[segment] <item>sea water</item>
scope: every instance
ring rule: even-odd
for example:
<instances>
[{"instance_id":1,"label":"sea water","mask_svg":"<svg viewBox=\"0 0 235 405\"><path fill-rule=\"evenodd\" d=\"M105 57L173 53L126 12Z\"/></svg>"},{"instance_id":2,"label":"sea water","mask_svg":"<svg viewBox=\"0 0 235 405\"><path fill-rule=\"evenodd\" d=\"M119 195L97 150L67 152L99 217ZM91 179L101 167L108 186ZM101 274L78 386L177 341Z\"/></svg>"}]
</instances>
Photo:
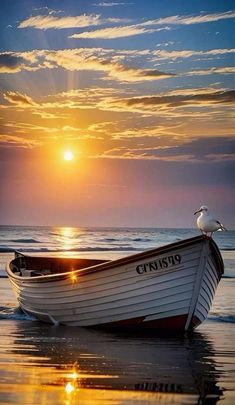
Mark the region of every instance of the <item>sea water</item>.
<instances>
[{"instance_id":1,"label":"sea water","mask_svg":"<svg viewBox=\"0 0 235 405\"><path fill-rule=\"evenodd\" d=\"M0 252L10 252L17 250L24 252L63 252L102 251L117 251L122 252L129 251L144 250L175 242L179 240L192 237L198 235L199 231L195 229L157 228L96 228L62 227L46 227L30 226L26 227L20 226L0 226ZM235 249L235 231L229 231L225 232L216 232L213 236L220 249Z\"/></svg>"}]
</instances>

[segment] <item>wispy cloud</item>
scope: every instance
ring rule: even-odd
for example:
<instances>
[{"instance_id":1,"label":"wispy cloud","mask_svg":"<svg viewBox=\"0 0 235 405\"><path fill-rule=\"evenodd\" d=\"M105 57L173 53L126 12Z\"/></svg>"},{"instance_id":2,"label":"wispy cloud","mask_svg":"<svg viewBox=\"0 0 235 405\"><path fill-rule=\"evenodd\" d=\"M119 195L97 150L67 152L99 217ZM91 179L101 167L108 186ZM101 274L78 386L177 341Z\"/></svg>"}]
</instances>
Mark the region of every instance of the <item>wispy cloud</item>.
<instances>
[{"instance_id":1,"label":"wispy cloud","mask_svg":"<svg viewBox=\"0 0 235 405\"><path fill-rule=\"evenodd\" d=\"M116 2L111 2L111 1L109 2L105 2L95 3L92 5L99 7L106 7L121 6L133 4L133 3Z\"/></svg>"},{"instance_id":2,"label":"wispy cloud","mask_svg":"<svg viewBox=\"0 0 235 405\"><path fill-rule=\"evenodd\" d=\"M174 25L190 25L195 24L212 22L226 19L230 19L235 17L235 12L233 11L229 11L225 12L219 13L206 14L200 13L202 14L192 16L188 15L180 16L181 15L176 15L158 19L150 20L147 21L142 23L142 25L159 25L163 24Z\"/></svg>"},{"instance_id":3,"label":"wispy cloud","mask_svg":"<svg viewBox=\"0 0 235 405\"><path fill-rule=\"evenodd\" d=\"M46 15L41 15L32 16L20 22L17 28L33 28L45 30L50 29L81 28L100 25L102 24L128 22L126 19L110 18L102 19L100 15L85 15L87 14L76 16L56 16L53 11ZM226 11L228 12L209 14L201 14L192 16L188 15L182 16L176 15L158 19L144 21L133 26L115 27L114 28L125 30L130 32L138 29L138 35L154 32L149 29L142 29L147 26L168 25L188 25L212 22L227 19L235 18L235 11ZM110 35L112 34L108 31L99 30L95 35L90 32L86 32L78 34L77 38L104 38L105 33ZM104 2L95 5L106 7L111 6L131 4L132 3L118 3L112 2L108 3ZM107 36L107 38L114 38L114 36ZM165 29L169 29L169 27L165 27Z\"/></svg>"},{"instance_id":4,"label":"wispy cloud","mask_svg":"<svg viewBox=\"0 0 235 405\"><path fill-rule=\"evenodd\" d=\"M8 91L10 92L7 92L3 95L5 100L19 107L30 107L35 106L35 104L33 100L28 96L26 94L22 94L18 92Z\"/></svg>"},{"instance_id":5,"label":"wispy cloud","mask_svg":"<svg viewBox=\"0 0 235 405\"><path fill-rule=\"evenodd\" d=\"M235 73L235 67L220 67L222 68L217 68L203 69L193 70L185 74L187 76L198 76L216 74L227 74L234 75Z\"/></svg>"},{"instance_id":6,"label":"wispy cloud","mask_svg":"<svg viewBox=\"0 0 235 405\"><path fill-rule=\"evenodd\" d=\"M118 38L127 37L143 34L152 33L158 30L154 29L147 29L143 27L141 27L137 25L132 25L130 26L125 26L106 28L101 29L97 30L89 31L71 35L69 38L77 39L82 38L86 38L95 39L93 38L102 39L114 39Z\"/></svg>"},{"instance_id":7,"label":"wispy cloud","mask_svg":"<svg viewBox=\"0 0 235 405\"><path fill-rule=\"evenodd\" d=\"M220 91L211 89L211 91L203 90L197 92L192 89L187 91L183 90L180 93L180 90L175 94L171 92L159 95L154 95L117 99L119 98L104 101L104 108L111 109L115 111L127 111L141 114L146 113L161 116L176 118L192 117L195 119L204 120L210 116L210 120L213 120L213 114L218 113L219 114L223 114L222 106L233 106L235 101L235 91L229 90Z\"/></svg>"},{"instance_id":8,"label":"wispy cloud","mask_svg":"<svg viewBox=\"0 0 235 405\"><path fill-rule=\"evenodd\" d=\"M130 20L116 18L112 18L102 19L100 15L89 15L83 14L85 15L73 16L62 16L46 15L42 15L32 16L22 21L18 26L18 28L34 28L43 30L52 29L61 29L78 28L82 28L86 27L95 26L107 23L114 23L127 22Z\"/></svg>"},{"instance_id":9,"label":"wispy cloud","mask_svg":"<svg viewBox=\"0 0 235 405\"><path fill-rule=\"evenodd\" d=\"M8 135L4 135L0 134L0 146L3 147L8 148L12 147L17 148L17 147L24 148L32 148L38 146L42 145L41 144L38 140L28 139L24 137L18 136Z\"/></svg>"},{"instance_id":10,"label":"wispy cloud","mask_svg":"<svg viewBox=\"0 0 235 405\"><path fill-rule=\"evenodd\" d=\"M222 13L206 14L202 14L194 16L173 16L152 20L148 20L144 22L133 25L118 27L105 28L97 30L83 32L69 36L69 38L88 38L93 39L97 38L102 39L112 39L124 37L128 37L136 35L148 34L162 30L158 28L144 29L146 27L150 27L160 25L165 25L164 30L170 30L169 25L189 25L210 22L218 21L224 19L229 19L235 17L235 12L231 11Z\"/></svg>"},{"instance_id":11,"label":"wispy cloud","mask_svg":"<svg viewBox=\"0 0 235 405\"><path fill-rule=\"evenodd\" d=\"M78 28L90 26L94 25L98 25L101 23L101 19L100 15L91 15L69 16L64 16L60 17L51 15L36 15L38 16L33 16L23 21L19 24L18 28L26 28L30 27L44 30L49 29L56 29L73 28L78 27Z\"/></svg>"},{"instance_id":12,"label":"wispy cloud","mask_svg":"<svg viewBox=\"0 0 235 405\"><path fill-rule=\"evenodd\" d=\"M171 59L172 60L190 58L196 56L206 57L211 56L215 56L228 54L235 53L235 49L229 49L226 48L222 49L213 49L204 51L198 50L192 50L188 49L184 50L175 50L171 51L163 50L157 50L151 51L151 56L156 57L156 61L167 59ZM152 59L154 62L154 58Z\"/></svg>"},{"instance_id":13,"label":"wispy cloud","mask_svg":"<svg viewBox=\"0 0 235 405\"><path fill-rule=\"evenodd\" d=\"M110 158L115 159L130 159L153 160L157 160L173 162L182 162L186 161L196 162L205 162L233 161L235 154L234 155L235 141L233 137L224 137L218 136L210 137L195 138L189 140L183 139L174 140L173 138L169 138L164 145L156 139L153 139L151 147L141 145L137 146L135 144L127 146L116 146L103 152L102 155L97 155L96 157Z\"/></svg>"}]
</instances>

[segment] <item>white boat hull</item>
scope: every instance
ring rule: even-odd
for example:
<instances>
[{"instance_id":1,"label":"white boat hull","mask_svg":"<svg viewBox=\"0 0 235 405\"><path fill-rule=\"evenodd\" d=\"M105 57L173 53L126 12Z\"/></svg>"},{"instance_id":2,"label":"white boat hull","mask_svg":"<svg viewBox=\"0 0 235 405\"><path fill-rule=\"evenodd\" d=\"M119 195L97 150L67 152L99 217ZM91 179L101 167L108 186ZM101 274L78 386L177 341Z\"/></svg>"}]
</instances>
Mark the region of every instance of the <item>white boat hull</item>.
<instances>
[{"instance_id":1,"label":"white boat hull","mask_svg":"<svg viewBox=\"0 0 235 405\"><path fill-rule=\"evenodd\" d=\"M18 275L12 269L12 263L17 267L17 259L9 264L7 271L20 306L27 313L32 314L42 321L63 324L71 326L98 326L134 327L164 329L191 330L203 321L207 317L215 292L223 271L223 263L217 247L211 239L200 236L122 259L103 263L83 269L72 270L58 274L33 276Z\"/></svg>"}]
</instances>

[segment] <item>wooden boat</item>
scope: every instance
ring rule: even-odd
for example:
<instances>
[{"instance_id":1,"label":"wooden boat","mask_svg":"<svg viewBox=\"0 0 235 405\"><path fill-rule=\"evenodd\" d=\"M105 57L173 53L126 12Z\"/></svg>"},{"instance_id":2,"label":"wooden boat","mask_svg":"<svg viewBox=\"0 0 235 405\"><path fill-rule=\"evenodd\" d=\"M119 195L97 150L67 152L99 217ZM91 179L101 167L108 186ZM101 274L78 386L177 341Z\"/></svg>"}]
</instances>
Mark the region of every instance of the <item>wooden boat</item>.
<instances>
[{"instance_id":1,"label":"wooden boat","mask_svg":"<svg viewBox=\"0 0 235 405\"><path fill-rule=\"evenodd\" d=\"M157 330L169 330L188 331L193 329L206 319L211 306L216 289L224 270L222 258L218 248L212 238L201 235L158 248L153 249L112 261L104 260L42 257L26 256L16 252L16 256L7 266L8 275L20 306L25 313L35 316L39 320L56 324L63 324L71 326L133 328L153 328Z\"/></svg>"}]
</instances>

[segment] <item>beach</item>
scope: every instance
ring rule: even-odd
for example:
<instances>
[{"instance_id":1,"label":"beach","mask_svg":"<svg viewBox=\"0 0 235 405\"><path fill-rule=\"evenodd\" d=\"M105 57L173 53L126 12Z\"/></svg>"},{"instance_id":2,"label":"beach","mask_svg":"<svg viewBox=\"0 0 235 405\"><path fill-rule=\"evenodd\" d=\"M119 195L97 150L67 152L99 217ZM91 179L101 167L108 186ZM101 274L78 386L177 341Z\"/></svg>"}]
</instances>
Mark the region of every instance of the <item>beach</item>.
<instances>
[{"instance_id":1,"label":"beach","mask_svg":"<svg viewBox=\"0 0 235 405\"><path fill-rule=\"evenodd\" d=\"M178 336L170 335L160 336L152 332L146 333L125 333L97 331L93 329L52 325L41 323L21 312L18 307L5 271L6 262L13 258L15 249L31 255L96 258L111 260L175 241L195 236L197 230L175 229L94 228L38 227L1 227L0 228L0 363L0 404L52 404L110 405L190 404L233 404L235 400L235 293L235 231L216 233L215 239L221 251L225 267L225 272L219 284L208 319L194 331L192 335Z\"/></svg>"},{"instance_id":2,"label":"beach","mask_svg":"<svg viewBox=\"0 0 235 405\"><path fill-rule=\"evenodd\" d=\"M41 323L23 313L19 310L8 279L5 276L4 266L13 256L12 252L1 252L0 257L0 267L1 271L0 288L0 404L40 404L123 405L170 404L213 404L217 403L230 404L235 403L235 351L234 347L235 337L235 297L234 293L235 279L235 249L221 250L225 266L225 273L218 287L208 319L190 335L184 336L166 335L160 336L152 333L107 332L84 328L48 325ZM33 252L32 254L113 259L132 254L133 250L104 250L94 251L75 251ZM138 237L132 232L128 238L132 241L136 239L132 249L139 243L139 239L148 239L148 244L152 244L150 236L140 232ZM108 233L108 239L114 239L111 243L116 245L116 239L122 240L123 245L124 234ZM107 240L107 233L101 233ZM28 238L28 243L32 243L32 239ZM168 236L171 232L165 231Z\"/></svg>"}]
</instances>

